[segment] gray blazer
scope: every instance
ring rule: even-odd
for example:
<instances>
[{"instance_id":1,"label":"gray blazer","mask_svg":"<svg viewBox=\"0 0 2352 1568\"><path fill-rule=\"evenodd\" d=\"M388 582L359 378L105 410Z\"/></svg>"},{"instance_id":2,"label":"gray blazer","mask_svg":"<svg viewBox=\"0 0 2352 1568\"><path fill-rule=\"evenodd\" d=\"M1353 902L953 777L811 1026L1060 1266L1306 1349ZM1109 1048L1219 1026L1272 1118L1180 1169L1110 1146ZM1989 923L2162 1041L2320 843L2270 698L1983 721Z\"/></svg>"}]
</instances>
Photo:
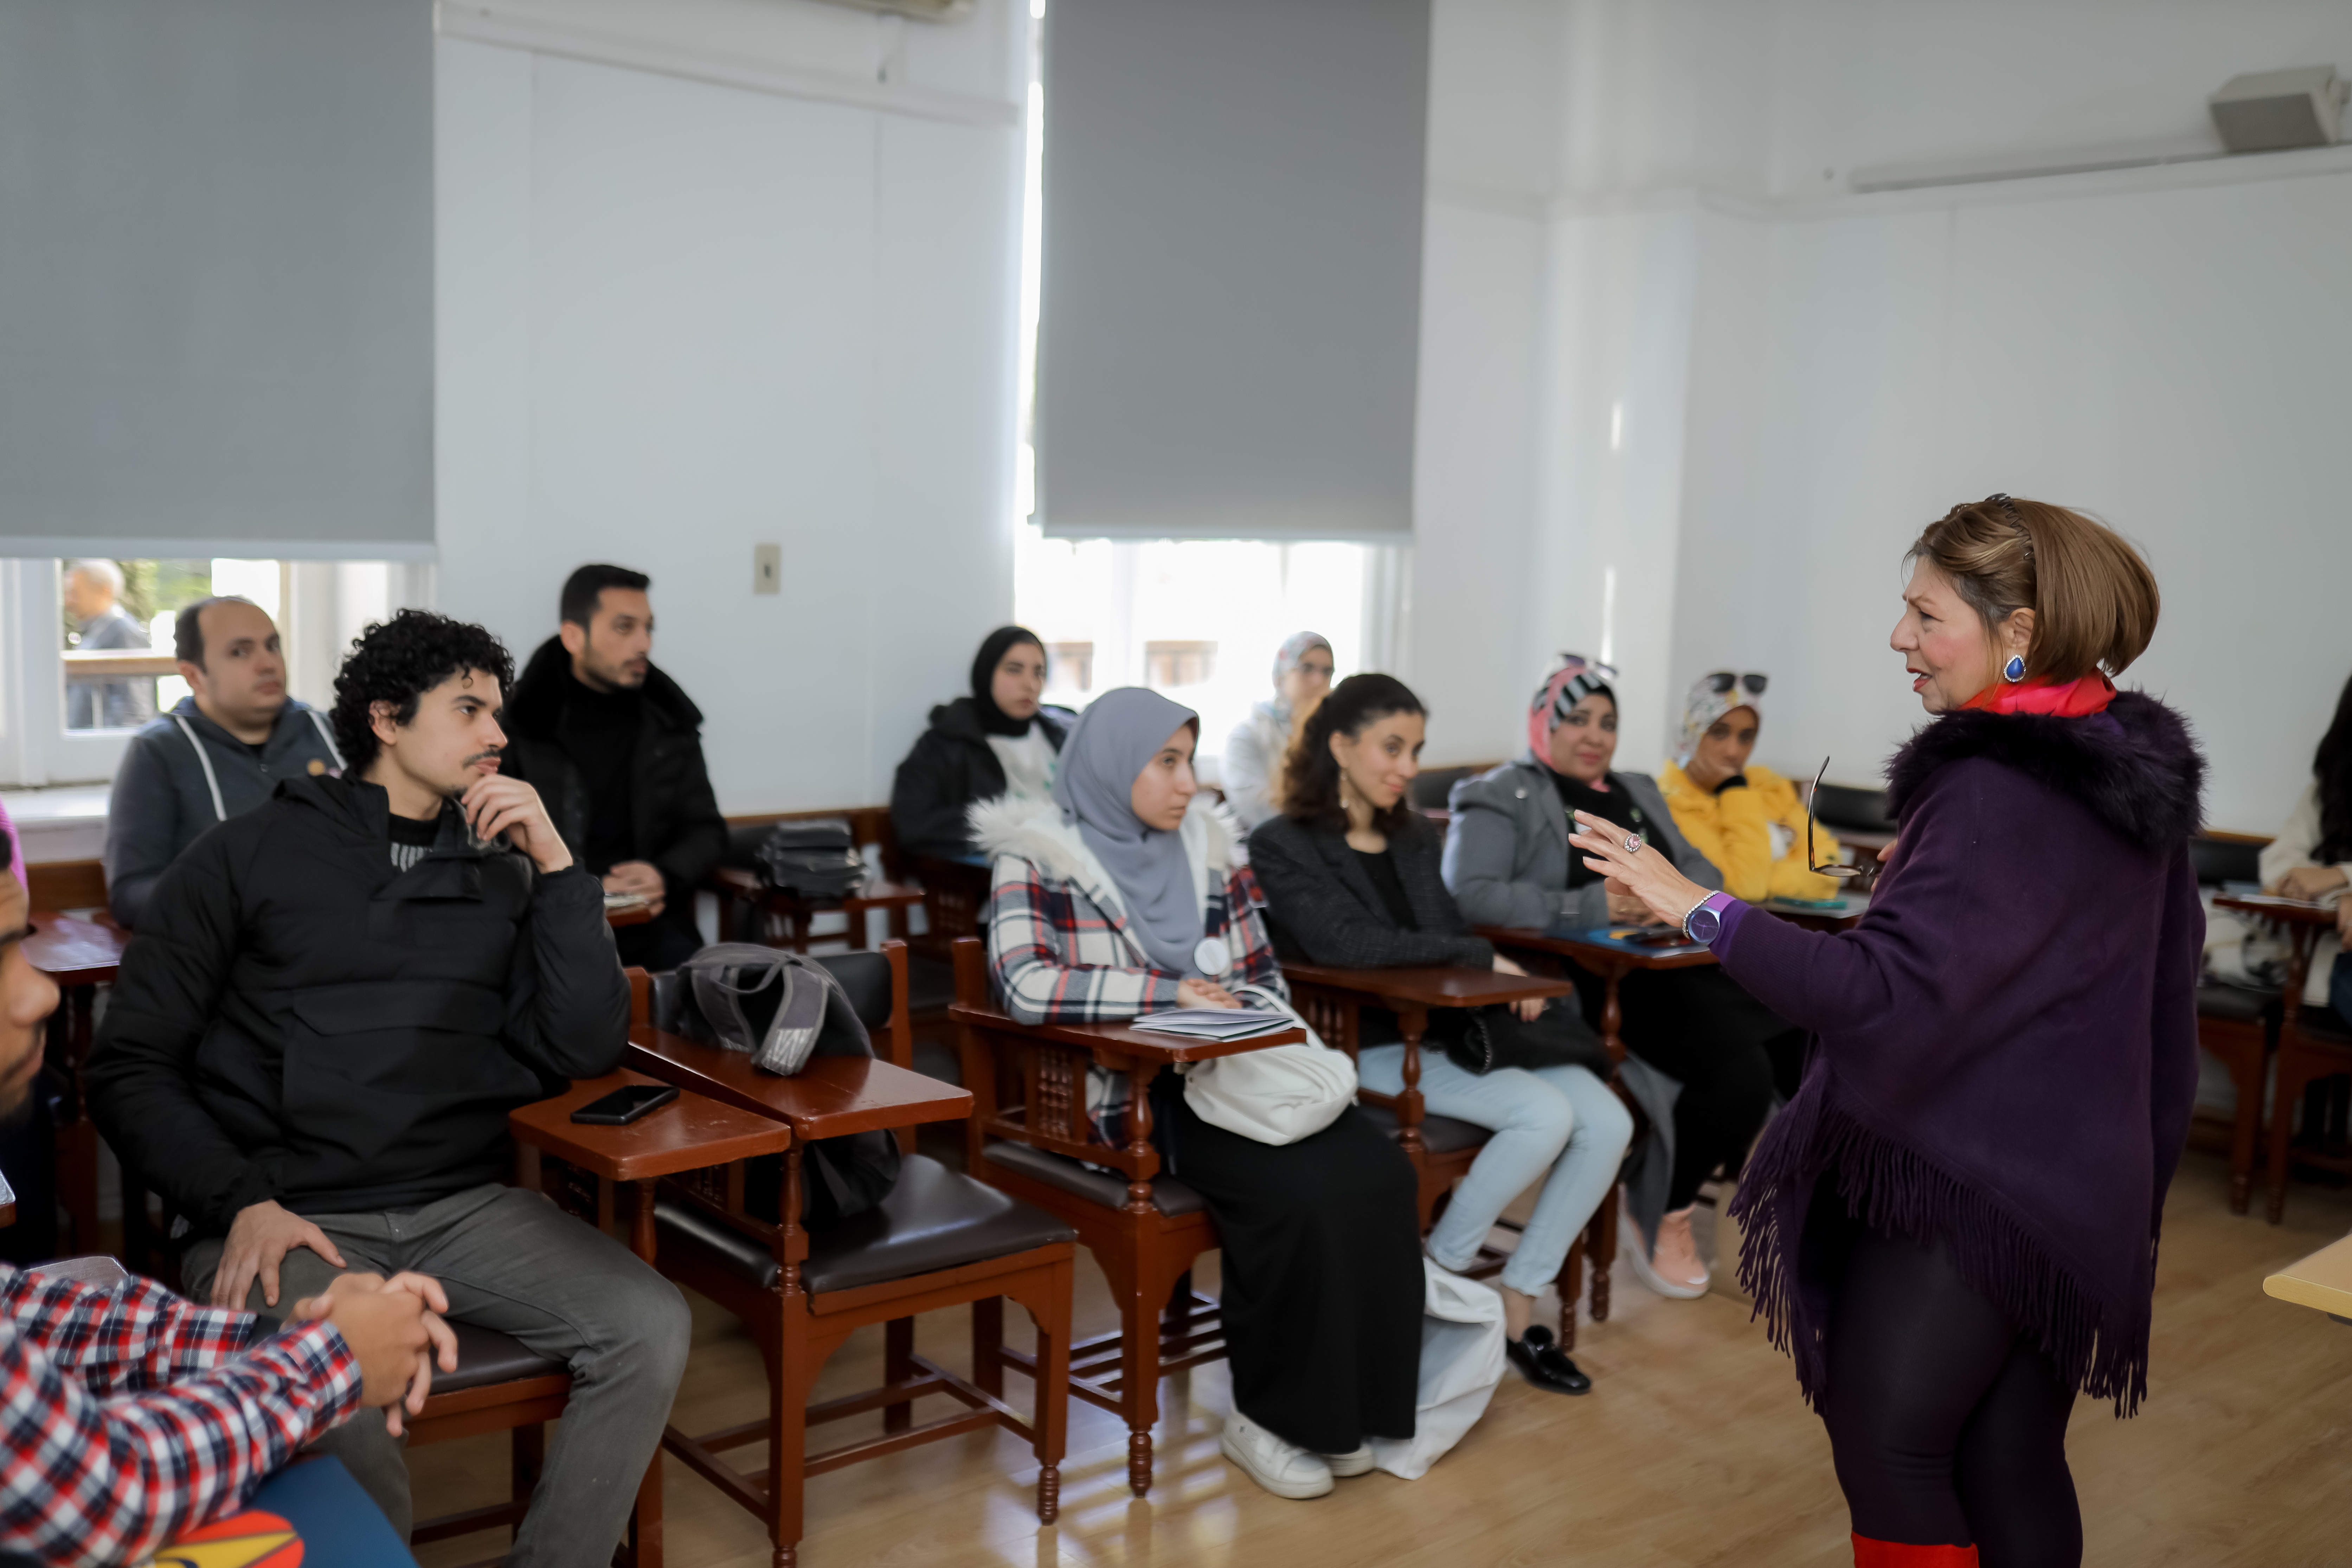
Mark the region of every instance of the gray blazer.
<instances>
[{"instance_id":1,"label":"gray blazer","mask_svg":"<svg viewBox=\"0 0 2352 1568\"><path fill-rule=\"evenodd\" d=\"M1599 880L1568 890L1570 821L1548 771L1529 753L1478 777L1458 782L1450 794L1451 819L1443 857L1443 877L1465 915L1474 925L1544 929L1558 927L1589 929L1609 924L1605 887ZM1647 843L1668 854L1681 873L1705 888L1721 889L1721 873L1680 837L1653 778L1646 773L1611 773L1612 783L1625 789L1643 817Z\"/></svg>"}]
</instances>

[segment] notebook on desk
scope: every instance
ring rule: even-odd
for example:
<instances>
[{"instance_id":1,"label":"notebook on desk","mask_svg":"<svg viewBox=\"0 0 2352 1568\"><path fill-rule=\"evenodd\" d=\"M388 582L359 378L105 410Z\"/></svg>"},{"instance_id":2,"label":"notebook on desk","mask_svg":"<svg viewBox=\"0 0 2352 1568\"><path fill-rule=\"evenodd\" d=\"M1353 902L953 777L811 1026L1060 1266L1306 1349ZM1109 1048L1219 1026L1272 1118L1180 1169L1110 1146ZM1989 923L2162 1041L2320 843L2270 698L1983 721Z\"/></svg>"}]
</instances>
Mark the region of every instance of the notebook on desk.
<instances>
[{"instance_id":1,"label":"notebook on desk","mask_svg":"<svg viewBox=\"0 0 2352 1568\"><path fill-rule=\"evenodd\" d=\"M157 1552L142 1568L414 1568L414 1561L376 1506L336 1458L320 1457L298 1462L268 1479L243 1510L187 1532ZM382 1419L380 1413L363 1412L357 1419Z\"/></svg>"}]
</instances>

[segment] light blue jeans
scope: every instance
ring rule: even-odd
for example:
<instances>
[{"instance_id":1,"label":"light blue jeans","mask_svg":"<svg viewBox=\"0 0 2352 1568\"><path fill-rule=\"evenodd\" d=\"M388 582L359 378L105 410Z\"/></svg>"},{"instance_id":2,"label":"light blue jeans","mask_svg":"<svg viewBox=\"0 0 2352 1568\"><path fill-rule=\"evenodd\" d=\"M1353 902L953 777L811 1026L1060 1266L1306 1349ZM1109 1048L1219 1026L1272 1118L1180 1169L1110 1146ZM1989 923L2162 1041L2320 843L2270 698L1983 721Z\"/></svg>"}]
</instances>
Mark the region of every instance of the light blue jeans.
<instances>
[{"instance_id":1,"label":"light blue jeans","mask_svg":"<svg viewBox=\"0 0 2352 1568\"><path fill-rule=\"evenodd\" d=\"M1556 1280L1570 1246L1611 1188L1633 1133L1631 1114L1606 1084L1585 1068L1499 1068L1481 1077L1457 1067L1440 1050L1423 1046L1420 1085L1426 1110L1494 1131L1429 1237L1428 1252L1441 1267L1458 1271L1469 1266L1504 1208L1540 1179L1543 1184L1535 1209L1501 1278L1505 1285L1528 1296L1538 1296ZM1402 1044L1363 1048L1359 1062L1360 1083L1377 1093L1402 1094Z\"/></svg>"}]
</instances>

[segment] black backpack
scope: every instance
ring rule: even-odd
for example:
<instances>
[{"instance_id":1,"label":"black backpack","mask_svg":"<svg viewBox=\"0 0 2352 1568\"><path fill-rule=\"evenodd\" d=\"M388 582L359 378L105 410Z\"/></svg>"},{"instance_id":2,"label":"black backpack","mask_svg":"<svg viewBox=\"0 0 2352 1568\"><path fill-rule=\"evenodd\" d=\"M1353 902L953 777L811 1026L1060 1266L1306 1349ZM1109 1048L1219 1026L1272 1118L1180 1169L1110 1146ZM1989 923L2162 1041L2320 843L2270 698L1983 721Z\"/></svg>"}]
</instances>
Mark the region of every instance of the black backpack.
<instances>
[{"instance_id":1,"label":"black backpack","mask_svg":"<svg viewBox=\"0 0 2352 1568\"><path fill-rule=\"evenodd\" d=\"M777 1034L778 1012L796 1013L815 1029L813 1041L793 1041L793 1071L814 1056L875 1056L864 1015L872 1011L876 1025L885 1021L890 1003L887 979L877 989L862 972L846 986L833 966L868 968L887 963L877 954L851 952L825 962L751 944L720 944L702 950L678 970L652 975L652 1021L661 1030L754 1055ZM891 1132L876 1130L806 1143L803 1155L803 1221L812 1226L852 1217L877 1207L895 1185L900 1168L900 1147ZM762 1156L747 1163L746 1208L757 1217L774 1223L773 1196L780 1187L781 1156ZM719 979L718 1017L706 1012L696 993L712 991L711 979ZM800 1030L788 1019L785 1033L797 1036ZM696 965L703 967L703 984L698 988Z\"/></svg>"}]
</instances>

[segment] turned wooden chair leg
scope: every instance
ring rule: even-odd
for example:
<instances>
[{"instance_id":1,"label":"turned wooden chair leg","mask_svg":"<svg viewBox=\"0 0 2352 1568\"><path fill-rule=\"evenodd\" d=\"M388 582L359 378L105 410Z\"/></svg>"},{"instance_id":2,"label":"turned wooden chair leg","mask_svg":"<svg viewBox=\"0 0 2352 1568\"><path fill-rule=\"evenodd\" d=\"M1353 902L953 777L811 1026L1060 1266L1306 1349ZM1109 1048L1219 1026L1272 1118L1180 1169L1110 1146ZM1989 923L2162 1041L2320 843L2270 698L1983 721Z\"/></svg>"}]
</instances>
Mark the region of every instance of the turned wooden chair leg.
<instances>
[{"instance_id":1,"label":"turned wooden chair leg","mask_svg":"<svg viewBox=\"0 0 2352 1568\"><path fill-rule=\"evenodd\" d=\"M1055 1267L1045 1312L1032 1309L1031 1315L1036 1326L1034 1449L1040 1467L1036 1507L1041 1523L1051 1524L1057 1521L1059 1509L1059 1465L1066 1449L1074 1262L1066 1261Z\"/></svg>"},{"instance_id":2,"label":"turned wooden chair leg","mask_svg":"<svg viewBox=\"0 0 2352 1568\"><path fill-rule=\"evenodd\" d=\"M1139 1266L1122 1301L1122 1400L1129 1426L1129 1485L1136 1497L1147 1496L1151 1484L1153 1461L1152 1430L1158 1415L1158 1389L1163 1292L1154 1290Z\"/></svg>"},{"instance_id":3,"label":"turned wooden chair leg","mask_svg":"<svg viewBox=\"0 0 2352 1568\"><path fill-rule=\"evenodd\" d=\"M2263 1103L2268 1056L2261 1050L2233 1052L2229 1061L2237 1098L2230 1160L2229 1210L2234 1215L2244 1215L2249 1211L2252 1182L2263 1122Z\"/></svg>"},{"instance_id":4,"label":"turned wooden chair leg","mask_svg":"<svg viewBox=\"0 0 2352 1568\"><path fill-rule=\"evenodd\" d=\"M1563 1351L1572 1351L1575 1346L1578 1300L1580 1296L1584 1258L1591 1234L1590 1226L1571 1243L1565 1258L1558 1285L1559 1306L1558 1342Z\"/></svg>"},{"instance_id":5,"label":"turned wooden chair leg","mask_svg":"<svg viewBox=\"0 0 2352 1568\"><path fill-rule=\"evenodd\" d=\"M2283 1050L2279 1055L2267 1160L2267 1222L2276 1226L2283 1221L2293 1137L2294 1106L2297 1097L2303 1095L2310 1079L2299 1058L2290 1050Z\"/></svg>"}]
</instances>

